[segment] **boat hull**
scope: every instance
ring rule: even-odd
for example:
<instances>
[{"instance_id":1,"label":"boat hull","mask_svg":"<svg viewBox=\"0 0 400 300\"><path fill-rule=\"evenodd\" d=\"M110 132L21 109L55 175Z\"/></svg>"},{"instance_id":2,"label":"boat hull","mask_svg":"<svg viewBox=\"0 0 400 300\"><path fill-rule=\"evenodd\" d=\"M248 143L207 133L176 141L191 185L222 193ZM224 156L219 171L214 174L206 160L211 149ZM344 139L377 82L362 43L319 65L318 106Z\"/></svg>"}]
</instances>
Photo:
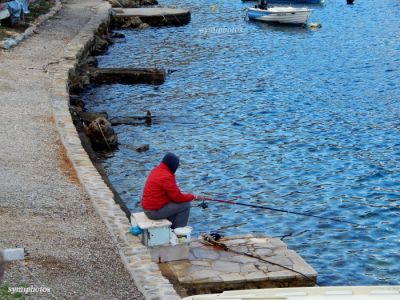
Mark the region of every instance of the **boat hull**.
<instances>
[{"instance_id":1,"label":"boat hull","mask_svg":"<svg viewBox=\"0 0 400 300\"><path fill-rule=\"evenodd\" d=\"M267 10L263 10L255 8L249 8L247 12L247 17L248 15L249 20L266 22L277 23L298 25L302 25L306 24L309 17L312 11L308 9L293 9L287 10L283 9L279 10L273 10L269 9Z\"/></svg>"},{"instance_id":2,"label":"boat hull","mask_svg":"<svg viewBox=\"0 0 400 300\"><path fill-rule=\"evenodd\" d=\"M269 0L268 3L273 4L323 4L324 2L324 0ZM241 0L244 2L257 1L255 0Z\"/></svg>"},{"instance_id":3,"label":"boat hull","mask_svg":"<svg viewBox=\"0 0 400 300\"><path fill-rule=\"evenodd\" d=\"M324 0L269 0L268 3L272 3L289 4L320 4L324 3Z\"/></svg>"}]
</instances>

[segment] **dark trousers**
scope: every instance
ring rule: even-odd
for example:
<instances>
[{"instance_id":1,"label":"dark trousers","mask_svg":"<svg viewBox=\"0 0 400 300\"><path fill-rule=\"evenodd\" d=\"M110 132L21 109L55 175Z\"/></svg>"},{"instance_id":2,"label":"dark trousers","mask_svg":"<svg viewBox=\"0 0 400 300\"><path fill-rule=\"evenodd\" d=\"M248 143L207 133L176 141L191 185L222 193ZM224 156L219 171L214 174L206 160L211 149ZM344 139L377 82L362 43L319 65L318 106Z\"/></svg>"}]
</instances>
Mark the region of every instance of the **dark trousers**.
<instances>
[{"instance_id":1,"label":"dark trousers","mask_svg":"<svg viewBox=\"0 0 400 300\"><path fill-rule=\"evenodd\" d=\"M178 203L172 202L174 203L169 203L164 206L160 209L155 211L143 211L149 219L156 220L163 219L167 219L172 222L171 228L173 229L186 226L188 223L189 215L191 206L191 202L186 202Z\"/></svg>"}]
</instances>

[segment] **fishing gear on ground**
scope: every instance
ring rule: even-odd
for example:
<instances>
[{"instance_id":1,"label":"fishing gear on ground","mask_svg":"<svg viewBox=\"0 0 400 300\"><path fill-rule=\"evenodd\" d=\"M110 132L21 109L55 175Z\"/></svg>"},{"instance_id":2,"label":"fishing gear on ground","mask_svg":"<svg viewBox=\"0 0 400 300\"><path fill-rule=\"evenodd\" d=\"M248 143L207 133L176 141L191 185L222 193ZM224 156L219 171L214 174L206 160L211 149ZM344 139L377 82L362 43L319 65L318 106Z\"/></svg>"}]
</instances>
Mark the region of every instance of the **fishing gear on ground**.
<instances>
[{"instance_id":1,"label":"fishing gear on ground","mask_svg":"<svg viewBox=\"0 0 400 300\"><path fill-rule=\"evenodd\" d=\"M238 251L229 247L224 243L215 239L211 234L206 234L206 233L201 235L202 240L199 240L204 244L213 246L221 249L222 250L231 252L239 255L243 255L249 257L254 258L263 262L265 262L269 264L281 267L283 269L291 271L300 275L312 282L314 282L314 280L305 274L301 272L272 261L255 254L252 254L241 251Z\"/></svg>"}]
</instances>

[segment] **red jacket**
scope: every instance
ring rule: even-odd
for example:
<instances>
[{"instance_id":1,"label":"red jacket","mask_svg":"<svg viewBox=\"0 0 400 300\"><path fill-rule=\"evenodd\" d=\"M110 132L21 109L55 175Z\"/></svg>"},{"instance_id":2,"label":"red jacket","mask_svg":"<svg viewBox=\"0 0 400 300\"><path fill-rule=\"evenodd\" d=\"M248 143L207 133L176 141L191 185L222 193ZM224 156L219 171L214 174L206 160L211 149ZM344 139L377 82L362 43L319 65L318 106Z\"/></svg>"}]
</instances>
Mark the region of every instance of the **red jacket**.
<instances>
[{"instance_id":1,"label":"red jacket","mask_svg":"<svg viewBox=\"0 0 400 300\"><path fill-rule=\"evenodd\" d=\"M149 175L146 181L143 192L141 203L144 210L157 210L161 208L165 205L171 202L188 202L194 200L194 195L190 194L183 194L180 190L176 183L175 176L170 170L167 165L162 162L152 170Z\"/></svg>"}]
</instances>

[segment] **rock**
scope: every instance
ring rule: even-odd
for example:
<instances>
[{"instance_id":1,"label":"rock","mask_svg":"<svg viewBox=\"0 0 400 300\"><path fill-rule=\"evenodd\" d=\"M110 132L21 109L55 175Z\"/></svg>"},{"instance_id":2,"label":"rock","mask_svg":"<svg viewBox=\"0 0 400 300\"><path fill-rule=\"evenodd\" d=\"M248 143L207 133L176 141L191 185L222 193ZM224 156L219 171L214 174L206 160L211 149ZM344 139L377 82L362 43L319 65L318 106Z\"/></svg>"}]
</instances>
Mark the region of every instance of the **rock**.
<instances>
[{"instance_id":1,"label":"rock","mask_svg":"<svg viewBox=\"0 0 400 300\"><path fill-rule=\"evenodd\" d=\"M81 108L77 106L70 106L69 108L71 116L76 119L79 119L79 116L82 111L82 108Z\"/></svg>"},{"instance_id":2,"label":"rock","mask_svg":"<svg viewBox=\"0 0 400 300\"><path fill-rule=\"evenodd\" d=\"M82 120L83 121L88 124L89 124L98 118L101 118L108 119L108 115L107 112L81 112L79 115Z\"/></svg>"},{"instance_id":3,"label":"rock","mask_svg":"<svg viewBox=\"0 0 400 300\"><path fill-rule=\"evenodd\" d=\"M75 73L71 74L70 74L69 78L69 82L68 84L70 93L80 92L83 88L83 84L81 76Z\"/></svg>"},{"instance_id":4,"label":"rock","mask_svg":"<svg viewBox=\"0 0 400 300\"><path fill-rule=\"evenodd\" d=\"M82 75L81 78L82 84L83 86L91 84L90 83L90 79L89 75L91 74L87 75Z\"/></svg>"},{"instance_id":5,"label":"rock","mask_svg":"<svg viewBox=\"0 0 400 300\"><path fill-rule=\"evenodd\" d=\"M148 110L146 110L146 115L144 121L145 119L145 124L147 125L151 125L152 123L152 115L150 111Z\"/></svg>"},{"instance_id":6,"label":"rock","mask_svg":"<svg viewBox=\"0 0 400 300\"><path fill-rule=\"evenodd\" d=\"M97 67L98 63L97 58L93 56L89 56L89 58L88 56L84 62L84 64L89 65L87 66Z\"/></svg>"},{"instance_id":7,"label":"rock","mask_svg":"<svg viewBox=\"0 0 400 300\"><path fill-rule=\"evenodd\" d=\"M151 27L149 24L145 23L142 23L136 28L141 29L147 29Z\"/></svg>"},{"instance_id":8,"label":"rock","mask_svg":"<svg viewBox=\"0 0 400 300\"><path fill-rule=\"evenodd\" d=\"M70 95L70 105L73 106L78 107L82 109L86 106L85 105L84 103L79 96L75 95Z\"/></svg>"},{"instance_id":9,"label":"rock","mask_svg":"<svg viewBox=\"0 0 400 300\"><path fill-rule=\"evenodd\" d=\"M117 146L118 139L110 123L105 118L99 117L89 124L86 130L86 134L92 142L92 145L95 150L102 150L106 149L111 150Z\"/></svg>"},{"instance_id":10,"label":"rock","mask_svg":"<svg viewBox=\"0 0 400 300\"><path fill-rule=\"evenodd\" d=\"M131 18L127 18L126 20L126 24L127 26L125 27L131 27L136 28L138 27L143 23L140 18L136 16L136 17Z\"/></svg>"},{"instance_id":11,"label":"rock","mask_svg":"<svg viewBox=\"0 0 400 300\"><path fill-rule=\"evenodd\" d=\"M95 41L92 53L94 54L92 55L97 55L101 53L107 48L109 43L108 42L107 40L102 38L98 36L96 36L95 39Z\"/></svg>"},{"instance_id":12,"label":"rock","mask_svg":"<svg viewBox=\"0 0 400 300\"><path fill-rule=\"evenodd\" d=\"M117 32L113 32L111 36L111 37L116 39L121 38L125 38L125 35L123 33Z\"/></svg>"},{"instance_id":13,"label":"rock","mask_svg":"<svg viewBox=\"0 0 400 300\"><path fill-rule=\"evenodd\" d=\"M144 144L142 145L141 145L135 149L137 152L144 152L149 150L149 144Z\"/></svg>"}]
</instances>

